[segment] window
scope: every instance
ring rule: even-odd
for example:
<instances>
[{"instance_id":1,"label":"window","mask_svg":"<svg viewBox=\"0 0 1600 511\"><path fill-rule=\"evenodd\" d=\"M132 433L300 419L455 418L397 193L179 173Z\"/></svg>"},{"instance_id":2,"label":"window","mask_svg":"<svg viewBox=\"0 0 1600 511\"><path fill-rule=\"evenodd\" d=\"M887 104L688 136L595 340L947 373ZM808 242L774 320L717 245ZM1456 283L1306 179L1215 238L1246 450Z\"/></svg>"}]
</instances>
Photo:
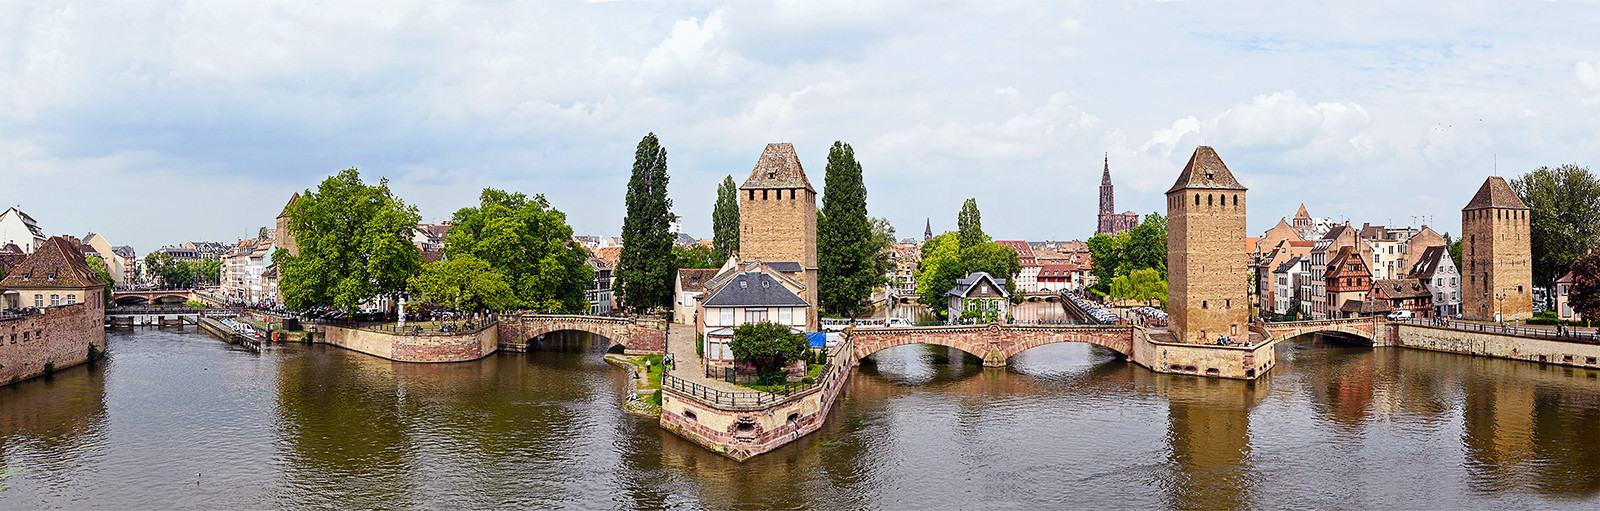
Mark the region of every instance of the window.
<instances>
[{"instance_id":1,"label":"window","mask_svg":"<svg viewBox=\"0 0 1600 511\"><path fill-rule=\"evenodd\" d=\"M797 189L791 189L790 192L790 197L788 197L792 200L796 198Z\"/></svg>"},{"instance_id":2,"label":"window","mask_svg":"<svg viewBox=\"0 0 1600 511\"><path fill-rule=\"evenodd\" d=\"M1229 300L1225 300L1225 308L1231 308L1231 299L1227 299Z\"/></svg>"},{"instance_id":3,"label":"window","mask_svg":"<svg viewBox=\"0 0 1600 511\"><path fill-rule=\"evenodd\" d=\"M1207 309L1208 307L1208 302L1203 300L1202 303L1202 309Z\"/></svg>"},{"instance_id":4,"label":"window","mask_svg":"<svg viewBox=\"0 0 1600 511\"><path fill-rule=\"evenodd\" d=\"M747 308L745 312L745 323L752 323L763 322L767 321L767 312L765 308L757 309L749 309Z\"/></svg>"},{"instance_id":5,"label":"window","mask_svg":"<svg viewBox=\"0 0 1600 511\"><path fill-rule=\"evenodd\" d=\"M733 308L720 308L720 322L718 326L734 326L735 316L735 312Z\"/></svg>"},{"instance_id":6,"label":"window","mask_svg":"<svg viewBox=\"0 0 1600 511\"><path fill-rule=\"evenodd\" d=\"M69 294L67 297L67 305L71 305L76 303L75 296L76 295Z\"/></svg>"},{"instance_id":7,"label":"window","mask_svg":"<svg viewBox=\"0 0 1600 511\"><path fill-rule=\"evenodd\" d=\"M50 305L53 307L61 304L59 295L51 294L51 301Z\"/></svg>"},{"instance_id":8,"label":"window","mask_svg":"<svg viewBox=\"0 0 1600 511\"><path fill-rule=\"evenodd\" d=\"M762 193L762 200L767 200L768 198L768 190L763 188Z\"/></svg>"},{"instance_id":9,"label":"window","mask_svg":"<svg viewBox=\"0 0 1600 511\"><path fill-rule=\"evenodd\" d=\"M1210 206L1214 205L1213 196L1214 195L1208 194L1207 197L1207 205Z\"/></svg>"},{"instance_id":10,"label":"window","mask_svg":"<svg viewBox=\"0 0 1600 511\"><path fill-rule=\"evenodd\" d=\"M1199 204L1199 194L1196 194L1195 197L1195 206L1198 206Z\"/></svg>"},{"instance_id":11,"label":"window","mask_svg":"<svg viewBox=\"0 0 1600 511\"><path fill-rule=\"evenodd\" d=\"M749 193L749 200L754 200L755 198L755 190L750 188Z\"/></svg>"},{"instance_id":12,"label":"window","mask_svg":"<svg viewBox=\"0 0 1600 511\"><path fill-rule=\"evenodd\" d=\"M1238 205L1238 196L1235 194L1233 197L1233 206L1237 207Z\"/></svg>"},{"instance_id":13,"label":"window","mask_svg":"<svg viewBox=\"0 0 1600 511\"><path fill-rule=\"evenodd\" d=\"M37 293L34 298L35 298L34 307L38 308L44 306L43 301L43 295Z\"/></svg>"},{"instance_id":14,"label":"window","mask_svg":"<svg viewBox=\"0 0 1600 511\"><path fill-rule=\"evenodd\" d=\"M793 325L793 319L792 308L778 308L778 315L779 323L785 325Z\"/></svg>"}]
</instances>

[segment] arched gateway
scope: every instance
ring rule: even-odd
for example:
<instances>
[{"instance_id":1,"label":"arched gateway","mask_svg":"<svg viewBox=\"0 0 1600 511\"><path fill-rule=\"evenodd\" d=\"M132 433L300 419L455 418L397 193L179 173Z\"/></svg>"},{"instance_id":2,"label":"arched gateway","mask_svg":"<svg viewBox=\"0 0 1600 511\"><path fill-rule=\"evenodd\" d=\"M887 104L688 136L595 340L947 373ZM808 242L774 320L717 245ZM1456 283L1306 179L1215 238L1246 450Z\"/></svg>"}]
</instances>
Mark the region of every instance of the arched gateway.
<instances>
[{"instance_id":1,"label":"arched gateway","mask_svg":"<svg viewBox=\"0 0 1600 511\"><path fill-rule=\"evenodd\" d=\"M510 351L526 351L531 340L541 335L559 331L580 331L602 336L624 347L625 353L634 354L662 354L665 348L666 321L658 318L638 317L629 318L596 316L526 313L513 313L500 316L497 335L500 349Z\"/></svg>"},{"instance_id":2,"label":"arched gateway","mask_svg":"<svg viewBox=\"0 0 1600 511\"><path fill-rule=\"evenodd\" d=\"M1133 335L1131 326L1063 325L1021 325L989 324L922 327L859 329L853 331L853 359L859 360L879 351L893 347L912 344L932 344L950 347L983 357L985 366L1004 366L1009 358L1031 348L1043 345L1066 342L1084 342L1109 348L1125 358L1132 352Z\"/></svg>"}]
</instances>

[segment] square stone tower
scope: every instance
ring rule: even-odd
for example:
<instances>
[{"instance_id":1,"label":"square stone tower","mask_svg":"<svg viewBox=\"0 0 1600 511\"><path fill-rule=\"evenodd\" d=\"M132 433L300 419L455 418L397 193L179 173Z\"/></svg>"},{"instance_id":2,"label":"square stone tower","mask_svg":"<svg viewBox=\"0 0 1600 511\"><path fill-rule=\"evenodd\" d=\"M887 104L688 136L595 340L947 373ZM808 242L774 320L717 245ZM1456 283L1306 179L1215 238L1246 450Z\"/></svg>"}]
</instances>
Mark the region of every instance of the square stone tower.
<instances>
[{"instance_id":1,"label":"square stone tower","mask_svg":"<svg viewBox=\"0 0 1600 511\"><path fill-rule=\"evenodd\" d=\"M1172 188L1166 192L1168 212L1169 330L1179 342L1194 343L1211 342L1223 337L1242 341L1248 339L1249 302L1249 263L1244 250L1246 230L1246 188L1236 180L1211 147L1203 146L1197 148Z\"/></svg>"},{"instance_id":2,"label":"square stone tower","mask_svg":"<svg viewBox=\"0 0 1600 511\"><path fill-rule=\"evenodd\" d=\"M740 216L739 259L795 263L798 271L790 275L806 286L800 297L811 305L807 318L811 331L817 327L818 277L816 225L817 215L817 194L809 183L792 145L788 143L774 143L767 145L750 176L739 188Z\"/></svg>"},{"instance_id":3,"label":"square stone tower","mask_svg":"<svg viewBox=\"0 0 1600 511\"><path fill-rule=\"evenodd\" d=\"M1462 212L1462 263L1461 274L1462 314L1466 319L1494 321L1497 313L1502 313L1505 320L1525 319L1532 316L1531 251L1529 209L1502 177L1490 176Z\"/></svg>"}]
</instances>

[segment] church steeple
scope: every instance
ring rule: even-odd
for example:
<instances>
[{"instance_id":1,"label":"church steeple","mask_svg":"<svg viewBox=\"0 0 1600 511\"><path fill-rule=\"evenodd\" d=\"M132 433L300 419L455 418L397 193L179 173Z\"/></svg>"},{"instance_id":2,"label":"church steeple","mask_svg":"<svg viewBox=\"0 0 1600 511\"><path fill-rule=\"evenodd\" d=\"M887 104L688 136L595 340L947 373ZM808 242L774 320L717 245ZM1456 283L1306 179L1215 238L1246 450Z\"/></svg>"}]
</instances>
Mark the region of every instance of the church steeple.
<instances>
[{"instance_id":1,"label":"church steeple","mask_svg":"<svg viewBox=\"0 0 1600 511\"><path fill-rule=\"evenodd\" d=\"M1107 153L1105 160L1102 181L1100 188L1099 213L1103 215L1115 214L1113 186L1109 172L1109 158Z\"/></svg>"},{"instance_id":2,"label":"church steeple","mask_svg":"<svg viewBox=\"0 0 1600 511\"><path fill-rule=\"evenodd\" d=\"M924 236L924 241L931 241L933 234L931 228L931 218L927 220Z\"/></svg>"}]
</instances>

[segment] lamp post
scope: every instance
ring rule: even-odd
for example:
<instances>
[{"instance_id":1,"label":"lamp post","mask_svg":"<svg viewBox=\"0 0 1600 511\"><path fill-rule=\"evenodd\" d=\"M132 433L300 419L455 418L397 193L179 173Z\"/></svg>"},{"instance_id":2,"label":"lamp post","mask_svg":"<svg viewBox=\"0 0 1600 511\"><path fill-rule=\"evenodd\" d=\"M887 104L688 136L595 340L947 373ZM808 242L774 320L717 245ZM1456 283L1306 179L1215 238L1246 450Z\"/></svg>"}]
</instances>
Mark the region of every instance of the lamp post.
<instances>
[{"instance_id":1,"label":"lamp post","mask_svg":"<svg viewBox=\"0 0 1600 511\"><path fill-rule=\"evenodd\" d=\"M1496 318L1498 322L1504 322L1503 313L1503 301L1506 297L1505 292L1498 292L1495 296L1499 303L1499 308L1497 312Z\"/></svg>"}]
</instances>

